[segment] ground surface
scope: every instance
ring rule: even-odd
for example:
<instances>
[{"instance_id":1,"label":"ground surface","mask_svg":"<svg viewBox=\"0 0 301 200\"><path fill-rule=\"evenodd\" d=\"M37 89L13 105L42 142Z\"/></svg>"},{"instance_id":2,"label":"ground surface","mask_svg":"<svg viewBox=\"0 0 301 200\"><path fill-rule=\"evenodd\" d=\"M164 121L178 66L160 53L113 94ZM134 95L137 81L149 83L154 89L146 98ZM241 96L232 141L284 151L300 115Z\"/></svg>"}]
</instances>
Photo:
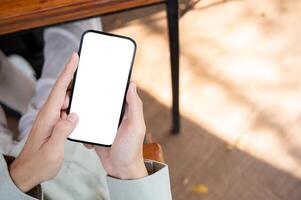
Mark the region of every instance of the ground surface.
<instances>
[{"instance_id":1,"label":"ground surface","mask_svg":"<svg viewBox=\"0 0 301 200\"><path fill-rule=\"evenodd\" d=\"M203 0L196 4L194 8L181 17L180 25L181 41L181 98L182 130L179 136L170 135L170 106L171 98L170 85L169 56L165 13L162 5L109 16L103 18L105 30L130 36L136 40L138 45L138 53L134 68L133 78L139 86L144 105L148 131L152 132L156 142L162 143L166 160L170 168L173 196L175 200L199 199L212 200L222 199L237 200L296 200L301 198L301 42L300 35L301 1L257 0L208 1ZM191 188L198 184L204 184L210 189L207 194L192 192ZM183 1L180 8L185 9L189 1Z\"/></svg>"}]
</instances>

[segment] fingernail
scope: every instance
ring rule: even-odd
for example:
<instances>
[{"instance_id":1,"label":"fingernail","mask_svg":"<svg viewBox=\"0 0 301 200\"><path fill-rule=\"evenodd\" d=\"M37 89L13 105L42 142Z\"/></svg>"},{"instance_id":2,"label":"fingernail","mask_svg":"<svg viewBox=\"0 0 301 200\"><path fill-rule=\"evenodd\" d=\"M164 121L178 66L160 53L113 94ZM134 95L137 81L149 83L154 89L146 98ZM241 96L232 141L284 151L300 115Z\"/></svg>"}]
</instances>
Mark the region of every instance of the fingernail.
<instances>
[{"instance_id":1,"label":"fingernail","mask_svg":"<svg viewBox=\"0 0 301 200\"><path fill-rule=\"evenodd\" d=\"M72 113L68 115L67 120L71 122L71 123L75 123L78 117L77 116L75 113Z\"/></svg>"}]
</instances>

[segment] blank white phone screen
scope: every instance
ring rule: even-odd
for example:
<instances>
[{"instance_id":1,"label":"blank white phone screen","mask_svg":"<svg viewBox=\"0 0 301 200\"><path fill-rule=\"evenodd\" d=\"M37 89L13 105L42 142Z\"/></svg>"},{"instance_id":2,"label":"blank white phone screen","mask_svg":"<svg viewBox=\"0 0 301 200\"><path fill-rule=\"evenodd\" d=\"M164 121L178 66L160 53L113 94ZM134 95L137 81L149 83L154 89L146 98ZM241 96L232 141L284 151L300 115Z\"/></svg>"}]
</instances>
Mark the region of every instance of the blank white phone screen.
<instances>
[{"instance_id":1,"label":"blank white phone screen","mask_svg":"<svg viewBox=\"0 0 301 200\"><path fill-rule=\"evenodd\" d=\"M117 132L119 120L121 112L128 79L135 52L135 43L131 40L126 38L113 36L92 32L86 32L83 38L78 69L75 82L70 110L70 113L75 112L79 117L79 123L69 138L75 140L105 145L112 145Z\"/></svg>"}]
</instances>

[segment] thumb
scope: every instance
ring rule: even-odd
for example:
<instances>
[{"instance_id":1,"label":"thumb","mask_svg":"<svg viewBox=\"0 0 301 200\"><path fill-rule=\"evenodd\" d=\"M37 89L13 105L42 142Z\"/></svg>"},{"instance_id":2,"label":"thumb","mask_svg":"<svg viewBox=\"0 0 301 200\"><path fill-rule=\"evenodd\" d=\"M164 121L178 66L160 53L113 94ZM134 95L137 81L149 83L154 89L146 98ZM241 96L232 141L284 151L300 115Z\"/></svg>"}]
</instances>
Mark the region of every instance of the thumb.
<instances>
[{"instance_id":1,"label":"thumb","mask_svg":"<svg viewBox=\"0 0 301 200\"><path fill-rule=\"evenodd\" d=\"M127 107L128 111L127 112L127 116L129 120L133 120L136 121L140 119L143 119L143 105L141 100L137 93L136 85L134 83L130 83L130 86L129 86L126 98L127 103Z\"/></svg>"},{"instance_id":2,"label":"thumb","mask_svg":"<svg viewBox=\"0 0 301 200\"><path fill-rule=\"evenodd\" d=\"M78 116L74 113L72 113L68 115L66 119L61 119L55 126L53 130L53 132L51 136L52 143L55 145L59 145L64 144L64 143L67 138L72 132L75 128L78 123Z\"/></svg>"}]
</instances>

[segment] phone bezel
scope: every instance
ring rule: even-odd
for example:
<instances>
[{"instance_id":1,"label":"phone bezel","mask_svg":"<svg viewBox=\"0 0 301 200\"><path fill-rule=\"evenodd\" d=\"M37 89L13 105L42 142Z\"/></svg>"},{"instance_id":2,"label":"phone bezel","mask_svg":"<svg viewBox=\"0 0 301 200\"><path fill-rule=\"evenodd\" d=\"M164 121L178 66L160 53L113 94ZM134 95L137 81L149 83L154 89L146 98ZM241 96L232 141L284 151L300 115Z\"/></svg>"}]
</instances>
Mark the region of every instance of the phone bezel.
<instances>
[{"instance_id":1,"label":"phone bezel","mask_svg":"<svg viewBox=\"0 0 301 200\"><path fill-rule=\"evenodd\" d=\"M102 32L103 31L90 30L86 30L82 35L81 37L80 44L78 52L79 58L80 56L81 50L84 37L86 34L91 32L104 35L126 39L130 41L134 44L134 50L130 68L129 71L128 79L127 81L126 88L123 100L123 103L119 119L118 127L119 129L120 124L121 124L125 109L126 101L126 96L131 77L132 71L133 66L136 54L137 45L135 41L131 38L126 36L118 35L110 33ZM70 112L72 101L73 96L74 88L76 81L77 74L77 70L76 69L71 85L72 85L71 89L70 98L69 104L67 110L67 114L71 113ZM112 145L111 143L110 145L104 144L96 143L74 139L68 137L67 139L73 142L76 142L88 144L102 146L107 147L111 147Z\"/></svg>"}]
</instances>

